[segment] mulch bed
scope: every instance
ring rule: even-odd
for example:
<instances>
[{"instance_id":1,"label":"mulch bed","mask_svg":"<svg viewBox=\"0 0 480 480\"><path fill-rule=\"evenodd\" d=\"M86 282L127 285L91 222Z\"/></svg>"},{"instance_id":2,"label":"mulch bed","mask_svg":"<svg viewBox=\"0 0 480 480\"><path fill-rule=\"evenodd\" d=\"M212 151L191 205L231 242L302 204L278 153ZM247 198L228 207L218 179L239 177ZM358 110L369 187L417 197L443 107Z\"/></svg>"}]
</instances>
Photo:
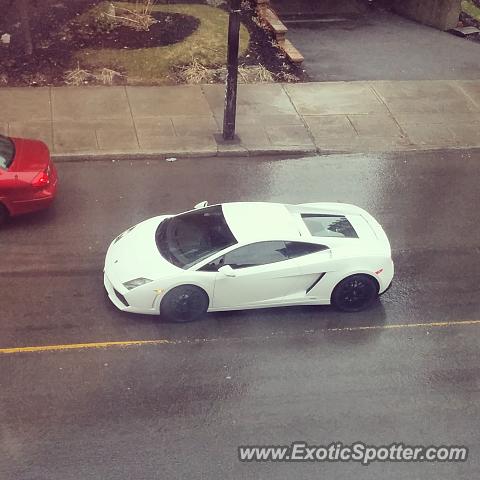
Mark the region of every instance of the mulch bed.
<instances>
[{"instance_id":1,"label":"mulch bed","mask_svg":"<svg viewBox=\"0 0 480 480\"><path fill-rule=\"evenodd\" d=\"M249 31L250 35L250 40L249 51L238 60L245 65L253 65L262 64L269 70L278 81L285 81L285 74L291 74L298 78L299 81L307 81L307 74L302 68L294 64L287 59L283 52L272 43L273 35L263 28L259 27L253 20L252 12L248 11L243 11L242 16L242 21Z\"/></svg>"},{"instance_id":2,"label":"mulch bed","mask_svg":"<svg viewBox=\"0 0 480 480\"><path fill-rule=\"evenodd\" d=\"M69 46L72 49L88 48L92 49L103 48L113 49L117 48L124 49L133 49L157 47L170 45L182 41L196 31L201 22L196 17L173 13L153 12L152 17L158 22L151 25L148 31L142 30L135 30L128 26L119 26L109 31L98 32L87 28L74 34Z\"/></svg>"},{"instance_id":3,"label":"mulch bed","mask_svg":"<svg viewBox=\"0 0 480 480\"><path fill-rule=\"evenodd\" d=\"M31 30L35 51L31 57L24 54L23 39L15 5L7 0L0 0L0 9L2 13L0 20L0 34L7 32L12 34L10 46L0 45L0 86L25 86L64 85L65 72L75 67L72 54L82 48L114 48L129 49L169 45L183 40L198 28L199 20L193 17L179 14L155 12L154 16L159 22L152 25L149 32L137 31L124 25L109 31L99 30L97 26L80 26L76 21L80 15L100 2L100 0L70 0L61 2L57 0L31 0ZM251 40L248 52L239 61L245 66L262 64L280 81L285 80L285 74L294 76L301 80L305 80L305 71L288 61L280 50L271 43L272 36L252 20L253 10L243 11L242 20L250 32ZM167 3L206 3L201 1L171 1Z\"/></svg>"}]
</instances>

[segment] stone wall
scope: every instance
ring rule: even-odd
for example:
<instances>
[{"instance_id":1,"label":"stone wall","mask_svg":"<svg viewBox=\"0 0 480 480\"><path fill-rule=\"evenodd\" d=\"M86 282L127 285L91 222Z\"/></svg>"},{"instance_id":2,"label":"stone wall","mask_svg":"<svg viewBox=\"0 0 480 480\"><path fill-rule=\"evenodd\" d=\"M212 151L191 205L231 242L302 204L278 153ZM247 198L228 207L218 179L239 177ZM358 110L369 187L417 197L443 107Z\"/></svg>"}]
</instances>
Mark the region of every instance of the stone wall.
<instances>
[{"instance_id":1,"label":"stone wall","mask_svg":"<svg viewBox=\"0 0 480 480\"><path fill-rule=\"evenodd\" d=\"M461 10L461 0L388 0L395 12L420 22L443 30L454 28L457 24Z\"/></svg>"}]
</instances>

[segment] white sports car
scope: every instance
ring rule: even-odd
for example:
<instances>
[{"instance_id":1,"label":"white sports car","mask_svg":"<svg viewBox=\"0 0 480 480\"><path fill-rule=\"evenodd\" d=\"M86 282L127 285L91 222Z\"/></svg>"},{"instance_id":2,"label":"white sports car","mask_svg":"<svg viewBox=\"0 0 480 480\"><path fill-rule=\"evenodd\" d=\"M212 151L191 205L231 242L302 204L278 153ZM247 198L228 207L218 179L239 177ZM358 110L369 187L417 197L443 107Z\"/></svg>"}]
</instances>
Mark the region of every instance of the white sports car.
<instances>
[{"instance_id":1,"label":"white sports car","mask_svg":"<svg viewBox=\"0 0 480 480\"><path fill-rule=\"evenodd\" d=\"M209 206L203 201L192 210L178 215L162 215L137 224L115 238L107 252L104 271L104 285L112 302L122 311L145 314L158 314L167 319L180 322L191 321L210 311L217 311L298 305L333 305L342 311L353 312L367 308L390 286L394 272L389 241L381 226L370 214L356 206L337 203L289 204L241 202Z\"/></svg>"}]
</instances>

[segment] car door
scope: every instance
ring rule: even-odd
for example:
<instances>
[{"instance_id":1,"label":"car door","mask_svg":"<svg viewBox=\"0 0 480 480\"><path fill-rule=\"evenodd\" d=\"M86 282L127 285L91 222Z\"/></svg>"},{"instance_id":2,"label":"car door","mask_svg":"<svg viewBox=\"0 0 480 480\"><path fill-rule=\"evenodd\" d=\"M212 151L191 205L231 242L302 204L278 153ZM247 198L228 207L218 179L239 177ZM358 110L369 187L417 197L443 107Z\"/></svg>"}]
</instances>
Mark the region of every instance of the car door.
<instances>
[{"instance_id":1,"label":"car door","mask_svg":"<svg viewBox=\"0 0 480 480\"><path fill-rule=\"evenodd\" d=\"M6 204L10 209L11 202L15 200L16 196L16 193L18 189L19 183L18 177L16 173L8 171L9 170L0 169L0 202Z\"/></svg>"},{"instance_id":2,"label":"car door","mask_svg":"<svg viewBox=\"0 0 480 480\"><path fill-rule=\"evenodd\" d=\"M272 306L283 303L283 299L291 290L296 288L296 283L300 278L300 271L296 260L288 257L285 242L281 241L269 241L267 242L258 242L235 249L216 260L217 268L228 265L231 269L228 276L220 270L216 273L213 304L213 308L226 308Z\"/></svg>"},{"instance_id":3,"label":"car door","mask_svg":"<svg viewBox=\"0 0 480 480\"><path fill-rule=\"evenodd\" d=\"M313 300L317 299L322 296L323 279L325 275L335 270L335 262L331 250L328 245L304 242L287 242L287 250L290 258L296 258L303 281L301 290L297 291L297 295L291 297L292 303Z\"/></svg>"}]
</instances>

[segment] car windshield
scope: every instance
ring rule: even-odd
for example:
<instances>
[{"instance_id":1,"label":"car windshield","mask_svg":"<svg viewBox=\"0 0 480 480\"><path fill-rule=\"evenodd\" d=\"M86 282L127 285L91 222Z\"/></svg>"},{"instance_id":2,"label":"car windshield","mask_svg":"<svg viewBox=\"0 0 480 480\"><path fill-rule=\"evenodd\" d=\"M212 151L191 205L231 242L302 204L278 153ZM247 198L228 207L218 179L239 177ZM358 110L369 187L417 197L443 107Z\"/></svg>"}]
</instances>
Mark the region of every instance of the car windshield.
<instances>
[{"instance_id":1,"label":"car windshield","mask_svg":"<svg viewBox=\"0 0 480 480\"><path fill-rule=\"evenodd\" d=\"M15 148L14 144L12 140L0 134L0 168L4 169L8 169L12 163L15 155Z\"/></svg>"},{"instance_id":2,"label":"car windshield","mask_svg":"<svg viewBox=\"0 0 480 480\"><path fill-rule=\"evenodd\" d=\"M172 264L184 269L189 268L200 261L237 243L224 217L221 205L217 205L185 213L162 221L156 231L156 243L161 255Z\"/></svg>"}]
</instances>

